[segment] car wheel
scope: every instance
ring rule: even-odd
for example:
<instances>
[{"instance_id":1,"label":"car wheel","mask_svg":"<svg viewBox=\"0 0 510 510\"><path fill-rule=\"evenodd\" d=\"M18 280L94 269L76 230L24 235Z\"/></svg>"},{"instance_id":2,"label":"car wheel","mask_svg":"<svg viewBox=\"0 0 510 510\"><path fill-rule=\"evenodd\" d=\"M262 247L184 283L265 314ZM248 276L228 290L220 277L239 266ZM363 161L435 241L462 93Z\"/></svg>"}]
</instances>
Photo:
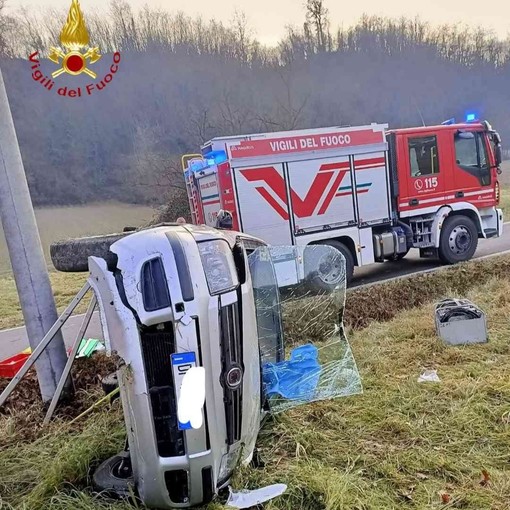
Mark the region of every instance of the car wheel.
<instances>
[{"instance_id":1,"label":"car wheel","mask_svg":"<svg viewBox=\"0 0 510 510\"><path fill-rule=\"evenodd\" d=\"M130 457L128 452L123 452L104 461L96 470L93 475L93 484L95 489L100 492L104 492L121 497L128 497L133 495L135 483L131 467Z\"/></svg>"}]
</instances>

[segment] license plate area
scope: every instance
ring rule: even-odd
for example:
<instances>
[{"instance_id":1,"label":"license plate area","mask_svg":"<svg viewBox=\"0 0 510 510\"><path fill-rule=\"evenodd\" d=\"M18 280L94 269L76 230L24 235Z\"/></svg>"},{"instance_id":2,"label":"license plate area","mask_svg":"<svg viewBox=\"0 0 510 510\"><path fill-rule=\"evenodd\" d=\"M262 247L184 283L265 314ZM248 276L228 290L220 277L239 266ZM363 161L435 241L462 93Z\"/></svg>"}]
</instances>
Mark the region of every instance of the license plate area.
<instances>
[{"instance_id":1,"label":"license plate area","mask_svg":"<svg viewBox=\"0 0 510 510\"><path fill-rule=\"evenodd\" d=\"M176 401L178 406L183 379L186 373L192 368L196 367L196 356L194 352L188 352L186 353L171 354L171 359L174 381L174 385L176 394ZM182 423L178 420L178 426L179 430L190 430L192 428L190 423Z\"/></svg>"}]
</instances>

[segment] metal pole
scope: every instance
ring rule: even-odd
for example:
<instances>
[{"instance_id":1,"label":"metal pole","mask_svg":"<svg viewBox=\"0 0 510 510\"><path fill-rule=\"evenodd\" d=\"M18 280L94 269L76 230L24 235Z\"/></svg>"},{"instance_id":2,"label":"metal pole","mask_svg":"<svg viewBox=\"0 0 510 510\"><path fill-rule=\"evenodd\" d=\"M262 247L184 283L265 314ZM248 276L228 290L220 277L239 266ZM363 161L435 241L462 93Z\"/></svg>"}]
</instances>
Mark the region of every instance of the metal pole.
<instances>
[{"instance_id":1,"label":"metal pole","mask_svg":"<svg viewBox=\"0 0 510 510\"><path fill-rule=\"evenodd\" d=\"M97 299L94 293L90 302L85 316L83 320L71 351L66 365L64 371L58 384L56 392L53 397L43 422L43 425L47 425L50 421L56 408L65 385L78 352L85 333L87 329L96 306Z\"/></svg>"},{"instance_id":2,"label":"metal pole","mask_svg":"<svg viewBox=\"0 0 510 510\"><path fill-rule=\"evenodd\" d=\"M57 312L28 187L2 74L0 69L0 215L6 239L13 271L30 345L34 349L57 319ZM51 400L67 360L62 333L58 332L53 341L42 355L36 365L38 379L43 401L47 402Z\"/></svg>"},{"instance_id":3,"label":"metal pole","mask_svg":"<svg viewBox=\"0 0 510 510\"><path fill-rule=\"evenodd\" d=\"M58 319L52 326L48 332L34 350L21 368L0 395L0 407L2 406L15 388L34 363L39 359L58 332L60 332L62 327L71 315L74 310L81 301L90 288L90 284L87 282L82 288Z\"/></svg>"}]
</instances>

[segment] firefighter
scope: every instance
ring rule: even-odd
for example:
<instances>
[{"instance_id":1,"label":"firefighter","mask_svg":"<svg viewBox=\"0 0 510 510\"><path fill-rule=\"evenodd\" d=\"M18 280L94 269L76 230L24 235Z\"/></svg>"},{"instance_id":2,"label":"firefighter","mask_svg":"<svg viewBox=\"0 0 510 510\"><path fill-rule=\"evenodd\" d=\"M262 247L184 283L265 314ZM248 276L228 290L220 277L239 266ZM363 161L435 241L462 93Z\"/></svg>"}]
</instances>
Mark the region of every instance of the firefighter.
<instances>
[{"instance_id":1,"label":"firefighter","mask_svg":"<svg viewBox=\"0 0 510 510\"><path fill-rule=\"evenodd\" d=\"M220 210L217 217L216 222L216 228L221 229L232 229L233 227L233 218L232 214L228 211L224 210Z\"/></svg>"}]
</instances>

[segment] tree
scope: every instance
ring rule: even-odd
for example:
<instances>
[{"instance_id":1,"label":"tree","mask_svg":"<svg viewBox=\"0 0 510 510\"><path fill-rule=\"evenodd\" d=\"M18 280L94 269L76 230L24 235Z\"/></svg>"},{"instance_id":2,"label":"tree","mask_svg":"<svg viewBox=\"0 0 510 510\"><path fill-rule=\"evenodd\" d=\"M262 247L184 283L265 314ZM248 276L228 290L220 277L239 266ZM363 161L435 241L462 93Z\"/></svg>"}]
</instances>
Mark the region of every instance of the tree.
<instances>
[{"instance_id":1,"label":"tree","mask_svg":"<svg viewBox=\"0 0 510 510\"><path fill-rule=\"evenodd\" d=\"M0 57L9 55L9 51L6 35L11 22L10 18L5 14L5 10L6 0L0 0Z\"/></svg>"},{"instance_id":2,"label":"tree","mask_svg":"<svg viewBox=\"0 0 510 510\"><path fill-rule=\"evenodd\" d=\"M306 5L306 15L307 23L311 25L315 33L317 49L320 53L329 49L331 36L329 30L329 20L328 16L329 12L325 5L324 0L307 0Z\"/></svg>"}]
</instances>

